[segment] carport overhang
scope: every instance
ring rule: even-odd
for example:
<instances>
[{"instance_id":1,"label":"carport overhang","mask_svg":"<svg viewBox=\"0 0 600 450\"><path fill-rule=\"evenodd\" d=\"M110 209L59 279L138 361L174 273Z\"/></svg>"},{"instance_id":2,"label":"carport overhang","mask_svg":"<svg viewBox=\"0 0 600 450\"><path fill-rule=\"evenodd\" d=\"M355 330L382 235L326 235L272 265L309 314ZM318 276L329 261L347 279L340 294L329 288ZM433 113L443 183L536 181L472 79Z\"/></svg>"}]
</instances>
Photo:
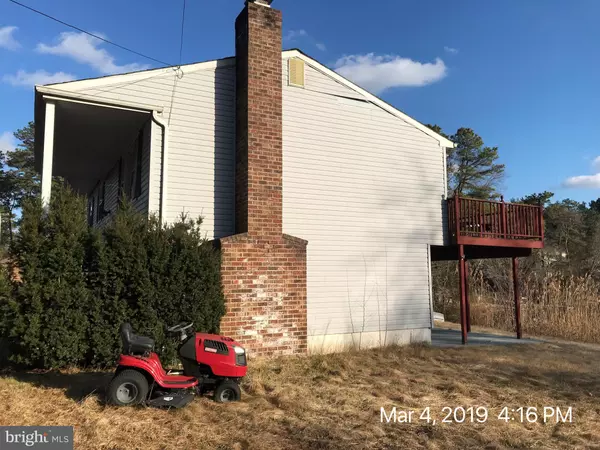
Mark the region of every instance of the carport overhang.
<instances>
[{"instance_id":1,"label":"carport overhang","mask_svg":"<svg viewBox=\"0 0 600 450\"><path fill-rule=\"evenodd\" d=\"M75 191L85 195L94 187L95 181L103 177L119 157L124 143L132 143L135 139L138 131L148 120L153 120L163 127L165 126L157 115L162 112L162 107L154 105L135 104L120 101L106 100L43 86L35 86L35 141L34 152L36 169L42 174L42 199L45 204L49 202L52 176L62 176Z\"/></svg>"}]
</instances>

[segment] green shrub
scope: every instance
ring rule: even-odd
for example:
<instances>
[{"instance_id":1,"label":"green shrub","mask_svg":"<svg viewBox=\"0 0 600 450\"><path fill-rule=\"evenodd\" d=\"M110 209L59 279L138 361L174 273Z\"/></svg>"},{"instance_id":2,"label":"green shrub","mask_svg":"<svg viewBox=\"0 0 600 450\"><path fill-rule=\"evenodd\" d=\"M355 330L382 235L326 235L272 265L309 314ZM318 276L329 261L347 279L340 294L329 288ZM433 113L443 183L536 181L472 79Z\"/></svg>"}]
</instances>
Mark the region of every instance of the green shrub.
<instances>
[{"instance_id":1,"label":"green shrub","mask_svg":"<svg viewBox=\"0 0 600 450\"><path fill-rule=\"evenodd\" d=\"M9 336L11 331L8 325L13 321L14 316L15 302L12 290L12 286L9 279L7 268L6 266L0 265L0 367L5 366L9 363L11 354L12 346L11 340Z\"/></svg>"},{"instance_id":2,"label":"green shrub","mask_svg":"<svg viewBox=\"0 0 600 450\"><path fill-rule=\"evenodd\" d=\"M39 200L30 200L24 207L21 228L13 249L16 262L21 269L22 282L16 286L12 335L16 351L14 356L15 362L38 367L53 367L76 364L84 360L89 345L86 334L88 329L87 311L88 297L85 276L82 269L84 259L87 228L84 202L65 188L55 191L48 213L44 213Z\"/></svg>"},{"instance_id":3,"label":"green shrub","mask_svg":"<svg viewBox=\"0 0 600 450\"><path fill-rule=\"evenodd\" d=\"M21 271L22 280L5 294L0 278L0 307L4 313L0 321L0 336L9 344L11 361L31 367L50 368L78 365L104 366L113 364L121 348L118 330L122 322L129 321L137 333L150 335L156 339L158 348L165 346L164 359L174 358L174 346L165 335L165 327L183 321L193 321L198 331L218 332L220 320L225 311L220 275L220 254L200 235L201 220L193 221L183 217L175 224L164 226L154 217L148 218L136 212L125 201L111 222L100 230L87 227L84 201L66 187L54 190L50 208L45 213L38 199L24 205L22 223L12 253Z\"/></svg>"}]
</instances>

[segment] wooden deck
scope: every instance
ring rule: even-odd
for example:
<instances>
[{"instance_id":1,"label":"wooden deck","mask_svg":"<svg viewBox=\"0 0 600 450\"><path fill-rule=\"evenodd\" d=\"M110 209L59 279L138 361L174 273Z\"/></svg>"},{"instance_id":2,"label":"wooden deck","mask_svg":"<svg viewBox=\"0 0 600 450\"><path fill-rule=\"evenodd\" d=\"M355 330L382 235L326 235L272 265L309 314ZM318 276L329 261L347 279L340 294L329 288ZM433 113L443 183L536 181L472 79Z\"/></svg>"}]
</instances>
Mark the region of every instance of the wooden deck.
<instances>
[{"instance_id":1,"label":"wooden deck","mask_svg":"<svg viewBox=\"0 0 600 450\"><path fill-rule=\"evenodd\" d=\"M520 296L518 276L518 258L530 255L533 248L544 248L544 233L543 206L539 206L504 202L503 198L499 201L483 200L456 196L447 200L449 245L431 247L431 257L432 261L457 260L459 269L460 314L462 343L466 345L471 326L469 292L468 287L469 259L510 257L512 261L513 294L515 306L515 319L517 339L522 339L520 305Z\"/></svg>"},{"instance_id":2,"label":"wooden deck","mask_svg":"<svg viewBox=\"0 0 600 450\"><path fill-rule=\"evenodd\" d=\"M540 206L484 200L456 196L447 200L448 212L448 222L450 241L451 245L486 246L521 248L544 248L544 240L543 207Z\"/></svg>"}]
</instances>

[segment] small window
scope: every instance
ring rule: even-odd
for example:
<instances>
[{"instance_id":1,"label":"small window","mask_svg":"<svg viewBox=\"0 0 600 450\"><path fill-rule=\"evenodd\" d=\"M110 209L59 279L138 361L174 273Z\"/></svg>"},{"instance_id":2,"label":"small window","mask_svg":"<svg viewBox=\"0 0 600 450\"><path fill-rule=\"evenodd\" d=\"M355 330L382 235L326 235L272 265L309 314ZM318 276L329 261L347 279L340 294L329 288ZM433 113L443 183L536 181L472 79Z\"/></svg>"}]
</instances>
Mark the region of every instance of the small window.
<instances>
[{"instance_id":1,"label":"small window","mask_svg":"<svg viewBox=\"0 0 600 450\"><path fill-rule=\"evenodd\" d=\"M88 198L88 224L89 226L93 226L94 224L95 210L95 197L93 192Z\"/></svg>"},{"instance_id":2,"label":"small window","mask_svg":"<svg viewBox=\"0 0 600 450\"><path fill-rule=\"evenodd\" d=\"M99 223L102 218L102 209L100 205L101 199L101 185L99 182L94 189L95 211L95 223Z\"/></svg>"},{"instance_id":3,"label":"small window","mask_svg":"<svg viewBox=\"0 0 600 450\"><path fill-rule=\"evenodd\" d=\"M131 184L130 197L134 199L138 198L142 193L142 165L143 161L144 139L144 133L142 128L138 133L138 137L136 141L136 145L134 165L131 175Z\"/></svg>"},{"instance_id":4,"label":"small window","mask_svg":"<svg viewBox=\"0 0 600 450\"><path fill-rule=\"evenodd\" d=\"M139 131L136 161L135 188L135 192L134 197L136 198L140 196L142 192L142 164L144 145L144 133L143 129Z\"/></svg>"},{"instance_id":5,"label":"small window","mask_svg":"<svg viewBox=\"0 0 600 450\"><path fill-rule=\"evenodd\" d=\"M305 64L303 60L298 58L290 58L288 61L288 79L289 85L299 87L305 87Z\"/></svg>"},{"instance_id":6,"label":"small window","mask_svg":"<svg viewBox=\"0 0 600 450\"><path fill-rule=\"evenodd\" d=\"M102 181L100 187L98 202L98 219L99 221L106 217L109 213L106 208L106 181Z\"/></svg>"},{"instance_id":7,"label":"small window","mask_svg":"<svg viewBox=\"0 0 600 450\"><path fill-rule=\"evenodd\" d=\"M123 160L122 156L119 160L118 165L118 174L117 195L117 204L120 205L122 200L125 193L125 190L123 176Z\"/></svg>"}]
</instances>

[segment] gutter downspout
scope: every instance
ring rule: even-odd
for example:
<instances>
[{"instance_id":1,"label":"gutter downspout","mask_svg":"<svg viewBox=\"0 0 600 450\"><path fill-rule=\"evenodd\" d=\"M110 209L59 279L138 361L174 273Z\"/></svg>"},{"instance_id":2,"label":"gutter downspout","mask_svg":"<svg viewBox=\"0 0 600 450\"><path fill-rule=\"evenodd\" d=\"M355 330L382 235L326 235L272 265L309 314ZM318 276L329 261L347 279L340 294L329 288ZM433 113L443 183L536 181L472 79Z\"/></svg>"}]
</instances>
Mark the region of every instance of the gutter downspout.
<instances>
[{"instance_id":1,"label":"gutter downspout","mask_svg":"<svg viewBox=\"0 0 600 450\"><path fill-rule=\"evenodd\" d=\"M442 146L443 170L444 193L444 199L448 200L448 181L447 162L447 154L448 148L443 146Z\"/></svg>"},{"instance_id":2,"label":"gutter downspout","mask_svg":"<svg viewBox=\"0 0 600 450\"><path fill-rule=\"evenodd\" d=\"M165 122L163 117L159 116L157 111L152 111L152 120L162 128L162 142L161 165L160 197L159 214L159 219L161 224L164 223L164 219L166 212L167 199L166 198L168 154L169 130L168 124Z\"/></svg>"}]
</instances>

